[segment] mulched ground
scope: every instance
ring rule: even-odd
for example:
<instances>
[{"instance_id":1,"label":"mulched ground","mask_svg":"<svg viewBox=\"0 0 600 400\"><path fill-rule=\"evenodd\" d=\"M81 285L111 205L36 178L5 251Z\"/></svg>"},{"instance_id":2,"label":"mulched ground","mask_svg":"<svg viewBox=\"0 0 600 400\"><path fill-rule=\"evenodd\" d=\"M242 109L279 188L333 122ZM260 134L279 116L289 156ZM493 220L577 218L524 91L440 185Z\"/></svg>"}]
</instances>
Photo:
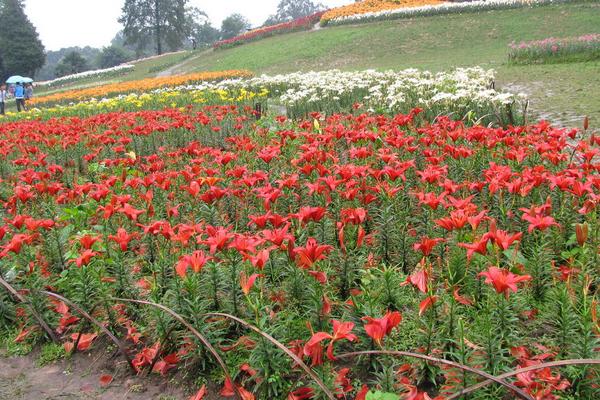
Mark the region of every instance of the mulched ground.
<instances>
[{"instance_id":1,"label":"mulched ground","mask_svg":"<svg viewBox=\"0 0 600 400\"><path fill-rule=\"evenodd\" d=\"M5 400L153 400L188 400L193 389L189 384L178 383L175 378L170 379L158 376L132 375L118 355L114 356L104 351L99 351L86 354L76 354L72 358L41 367L37 366L38 352L34 351L27 356L15 358L4 358L0 352L0 399ZM115 379L107 388L100 385L100 377L104 374L112 375ZM206 400L216 400L222 397L205 397Z\"/></svg>"}]
</instances>

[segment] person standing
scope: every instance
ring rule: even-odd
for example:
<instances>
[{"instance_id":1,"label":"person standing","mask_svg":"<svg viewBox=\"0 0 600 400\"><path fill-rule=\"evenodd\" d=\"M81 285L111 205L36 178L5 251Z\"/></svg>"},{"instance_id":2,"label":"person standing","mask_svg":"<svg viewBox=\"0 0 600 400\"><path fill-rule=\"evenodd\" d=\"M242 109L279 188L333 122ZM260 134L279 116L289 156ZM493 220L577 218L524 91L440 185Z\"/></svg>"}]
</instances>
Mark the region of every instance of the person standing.
<instances>
[{"instance_id":1,"label":"person standing","mask_svg":"<svg viewBox=\"0 0 600 400\"><path fill-rule=\"evenodd\" d=\"M33 97L33 85L30 83L29 83L25 85L24 92L25 107L28 108L28 103Z\"/></svg>"},{"instance_id":2,"label":"person standing","mask_svg":"<svg viewBox=\"0 0 600 400\"><path fill-rule=\"evenodd\" d=\"M16 101L17 109L18 112L21 112L21 110L26 111L25 100L25 90L22 82L20 82L16 84L14 96Z\"/></svg>"},{"instance_id":3,"label":"person standing","mask_svg":"<svg viewBox=\"0 0 600 400\"><path fill-rule=\"evenodd\" d=\"M7 97L7 93L6 86L7 85L3 84L1 85L0 86L0 115L5 115L5 105Z\"/></svg>"}]
</instances>

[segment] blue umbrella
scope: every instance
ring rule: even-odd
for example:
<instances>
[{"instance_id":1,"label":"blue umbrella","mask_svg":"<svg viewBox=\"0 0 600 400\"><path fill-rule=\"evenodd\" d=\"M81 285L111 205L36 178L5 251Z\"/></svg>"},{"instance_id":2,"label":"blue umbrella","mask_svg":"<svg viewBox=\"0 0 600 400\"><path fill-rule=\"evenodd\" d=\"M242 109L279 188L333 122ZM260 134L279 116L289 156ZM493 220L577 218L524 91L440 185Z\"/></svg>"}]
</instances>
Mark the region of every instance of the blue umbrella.
<instances>
[{"instance_id":1,"label":"blue umbrella","mask_svg":"<svg viewBox=\"0 0 600 400\"><path fill-rule=\"evenodd\" d=\"M6 83L13 84L18 83L22 83L24 79L22 76L16 75L14 76L12 76L6 80Z\"/></svg>"},{"instance_id":2,"label":"blue umbrella","mask_svg":"<svg viewBox=\"0 0 600 400\"><path fill-rule=\"evenodd\" d=\"M25 83L32 83L34 82L32 78L26 77L21 78L23 79L22 82Z\"/></svg>"}]
</instances>

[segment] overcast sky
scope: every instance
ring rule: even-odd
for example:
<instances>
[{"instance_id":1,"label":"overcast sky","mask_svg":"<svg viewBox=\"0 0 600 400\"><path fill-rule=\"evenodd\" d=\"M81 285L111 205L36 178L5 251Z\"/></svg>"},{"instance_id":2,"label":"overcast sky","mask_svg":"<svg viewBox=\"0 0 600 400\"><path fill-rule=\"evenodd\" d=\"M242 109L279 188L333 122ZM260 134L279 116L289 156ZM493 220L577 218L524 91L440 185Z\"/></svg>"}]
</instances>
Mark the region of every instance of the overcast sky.
<instances>
[{"instance_id":1,"label":"overcast sky","mask_svg":"<svg viewBox=\"0 0 600 400\"><path fill-rule=\"evenodd\" d=\"M56 50L63 47L76 46L85 46L100 47L108 45L113 37L121 28L118 22L124 0L25 0L26 12L31 21L36 27L47 50ZM190 0L191 4L206 12L210 18L213 25L219 27L222 19L235 12L240 13L250 20L254 26L260 25L267 17L275 12L279 0ZM330 7L352 3L355 0L323 0L320 2Z\"/></svg>"}]
</instances>

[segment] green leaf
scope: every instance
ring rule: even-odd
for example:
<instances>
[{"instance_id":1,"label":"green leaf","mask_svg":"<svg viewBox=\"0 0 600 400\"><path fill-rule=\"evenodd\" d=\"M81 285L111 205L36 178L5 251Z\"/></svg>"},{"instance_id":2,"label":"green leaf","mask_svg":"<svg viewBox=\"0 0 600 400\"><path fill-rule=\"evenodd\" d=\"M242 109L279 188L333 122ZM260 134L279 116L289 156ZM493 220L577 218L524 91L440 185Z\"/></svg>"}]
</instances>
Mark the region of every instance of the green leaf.
<instances>
[{"instance_id":1,"label":"green leaf","mask_svg":"<svg viewBox=\"0 0 600 400\"><path fill-rule=\"evenodd\" d=\"M512 261L517 264L519 264L526 265L527 261L527 260L524 256L520 251L516 251L516 253L514 249L507 249L503 251L503 253L507 260Z\"/></svg>"},{"instance_id":2,"label":"green leaf","mask_svg":"<svg viewBox=\"0 0 600 400\"><path fill-rule=\"evenodd\" d=\"M378 391L374 392L369 391L366 396L366 400L399 400L400 397L398 395L391 393L386 393Z\"/></svg>"}]
</instances>

